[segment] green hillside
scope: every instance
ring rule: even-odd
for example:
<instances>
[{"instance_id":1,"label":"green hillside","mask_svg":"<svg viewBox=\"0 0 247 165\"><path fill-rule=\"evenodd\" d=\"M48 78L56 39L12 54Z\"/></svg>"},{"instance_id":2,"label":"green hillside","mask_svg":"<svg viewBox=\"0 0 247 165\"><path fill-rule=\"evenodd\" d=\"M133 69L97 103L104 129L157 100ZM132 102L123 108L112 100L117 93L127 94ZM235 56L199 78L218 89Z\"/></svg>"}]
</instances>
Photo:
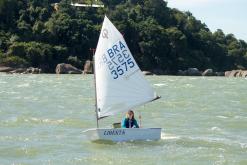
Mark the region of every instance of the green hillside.
<instances>
[{"instance_id":1,"label":"green hillside","mask_svg":"<svg viewBox=\"0 0 247 165\"><path fill-rule=\"evenodd\" d=\"M71 6L71 1L67 0L42 0L0 0L0 64L5 66L26 67L30 66L42 68L44 72L54 72L55 66L59 63L63 62L73 64L81 69L86 59L92 59L92 52L89 50L96 47L101 26L105 13L123 34L130 49L137 62L143 70L161 70L171 74L177 73L179 69L183 70L192 67L196 67L201 70L211 68L217 71L223 71L233 69L247 69L247 44L245 41L236 39L233 34L225 34L220 29L215 32L211 32L205 24L198 20L189 12L183 12L173 9L167 7L167 2L160 0L102 0L105 8L79 7ZM57 1L59 5L53 7Z\"/></svg>"}]
</instances>

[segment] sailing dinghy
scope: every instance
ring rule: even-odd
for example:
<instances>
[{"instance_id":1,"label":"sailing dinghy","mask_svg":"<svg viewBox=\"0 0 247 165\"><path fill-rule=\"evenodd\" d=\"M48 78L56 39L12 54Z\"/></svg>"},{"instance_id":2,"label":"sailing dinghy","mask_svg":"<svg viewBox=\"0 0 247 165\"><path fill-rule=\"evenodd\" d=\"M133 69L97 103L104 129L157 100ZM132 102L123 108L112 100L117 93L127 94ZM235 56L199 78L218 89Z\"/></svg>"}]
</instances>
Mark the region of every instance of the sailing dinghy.
<instances>
[{"instance_id":1,"label":"sailing dinghy","mask_svg":"<svg viewBox=\"0 0 247 165\"><path fill-rule=\"evenodd\" d=\"M114 115L121 112L125 112L133 108L158 99L159 98L149 84L144 78L144 76L133 57L122 35L105 15L101 31L94 58L94 70L95 86L96 110L97 128L89 129L83 132L92 140L108 140L116 142L121 141L144 140L159 140L161 136L161 128L99 128L98 121L103 118Z\"/></svg>"}]
</instances>

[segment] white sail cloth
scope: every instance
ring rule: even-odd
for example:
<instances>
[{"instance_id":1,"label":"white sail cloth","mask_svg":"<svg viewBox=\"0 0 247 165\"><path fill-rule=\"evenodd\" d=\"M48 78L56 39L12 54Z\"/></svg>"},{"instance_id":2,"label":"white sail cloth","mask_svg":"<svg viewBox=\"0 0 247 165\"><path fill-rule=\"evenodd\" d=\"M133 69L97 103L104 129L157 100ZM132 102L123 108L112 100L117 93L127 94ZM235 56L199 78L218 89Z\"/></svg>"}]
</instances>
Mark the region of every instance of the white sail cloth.
<instances>
[{"instance_id":1,"label":"white sail cloth","mask_svg":"<svg viewBox=\"0 0 247 165\"><path fill-rule=\"evenodd\" d=\"M97 110L98 118L102 118L108 116L113 115L119 112L126 111L134 107L144 104L157 98L156 94L147 81L145 80L143 75L132 55L122 35L110 21L106 16L105 16L99 39L95 54L95 74L96 88Z\"/></svg>"}]
</instances>

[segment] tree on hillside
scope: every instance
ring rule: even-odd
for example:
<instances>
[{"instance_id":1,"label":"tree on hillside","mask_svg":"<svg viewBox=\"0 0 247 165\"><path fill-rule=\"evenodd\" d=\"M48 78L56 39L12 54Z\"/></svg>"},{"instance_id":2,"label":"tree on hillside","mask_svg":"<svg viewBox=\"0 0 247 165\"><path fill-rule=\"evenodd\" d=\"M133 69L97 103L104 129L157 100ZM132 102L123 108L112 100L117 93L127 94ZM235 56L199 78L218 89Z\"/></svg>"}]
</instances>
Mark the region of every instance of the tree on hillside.
<instances>
[{"instance_id":1,"label":"tree on hillside","mask_svg":"<svg viewBox=\"0 0 247 165\"><path fill-rule=\"evenodd\" d=\"M90 48L96 47L103 19L105 14L109 17L123 35L131 51L141 68L145 70L161 70L170 73L175 73L180 69L186 69L189 67L196 67L201 70L212 68L217 71L222 71L230 69L247 69L247 44L245 41L236 39L234 35L230 34L226 34L220 29L212 33L205 24L195 18L191 12L182 12L178 10L167 7L167 2L160 0L147 0L143 1L135 0L101 0L104 4L105 8L79 7L72 6L70 0L0 0L0 63L4 64L32 66L37 66L48 72L53 72L55 65L59 62L69 62L81 68L86 59L92 59ZM53 3L57 3L57 10L54 9Z\"/></svg>"}]
</instances>

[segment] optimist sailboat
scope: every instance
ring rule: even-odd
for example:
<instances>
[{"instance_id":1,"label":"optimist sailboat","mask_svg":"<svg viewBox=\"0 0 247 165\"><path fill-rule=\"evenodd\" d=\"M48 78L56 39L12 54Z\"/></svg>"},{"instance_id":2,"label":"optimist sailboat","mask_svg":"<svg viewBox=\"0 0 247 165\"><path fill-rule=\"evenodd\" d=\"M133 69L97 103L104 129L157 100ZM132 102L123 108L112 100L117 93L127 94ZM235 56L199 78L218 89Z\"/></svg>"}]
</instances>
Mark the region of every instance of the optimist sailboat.
<instances>
[{"instance_id":1,"label":"optimist sailboat","mask_svg":"<svg viewBox=\"0 0 247 165\"><path fill-rule=\"evenodd\" d=\"M133 57L122 35L105 15L99 39L94 58L95 91L96 101L96 110L97 128L89 129L84 131L91 140L108 140L117 142L119 141L142 140L159 140L161 136L161 128L99 128L98 121L103 118L114 115L121 112L125 112L132 108L136 107L155 100L159 98L144 77Z\"/></svg>"}]
</instances>

